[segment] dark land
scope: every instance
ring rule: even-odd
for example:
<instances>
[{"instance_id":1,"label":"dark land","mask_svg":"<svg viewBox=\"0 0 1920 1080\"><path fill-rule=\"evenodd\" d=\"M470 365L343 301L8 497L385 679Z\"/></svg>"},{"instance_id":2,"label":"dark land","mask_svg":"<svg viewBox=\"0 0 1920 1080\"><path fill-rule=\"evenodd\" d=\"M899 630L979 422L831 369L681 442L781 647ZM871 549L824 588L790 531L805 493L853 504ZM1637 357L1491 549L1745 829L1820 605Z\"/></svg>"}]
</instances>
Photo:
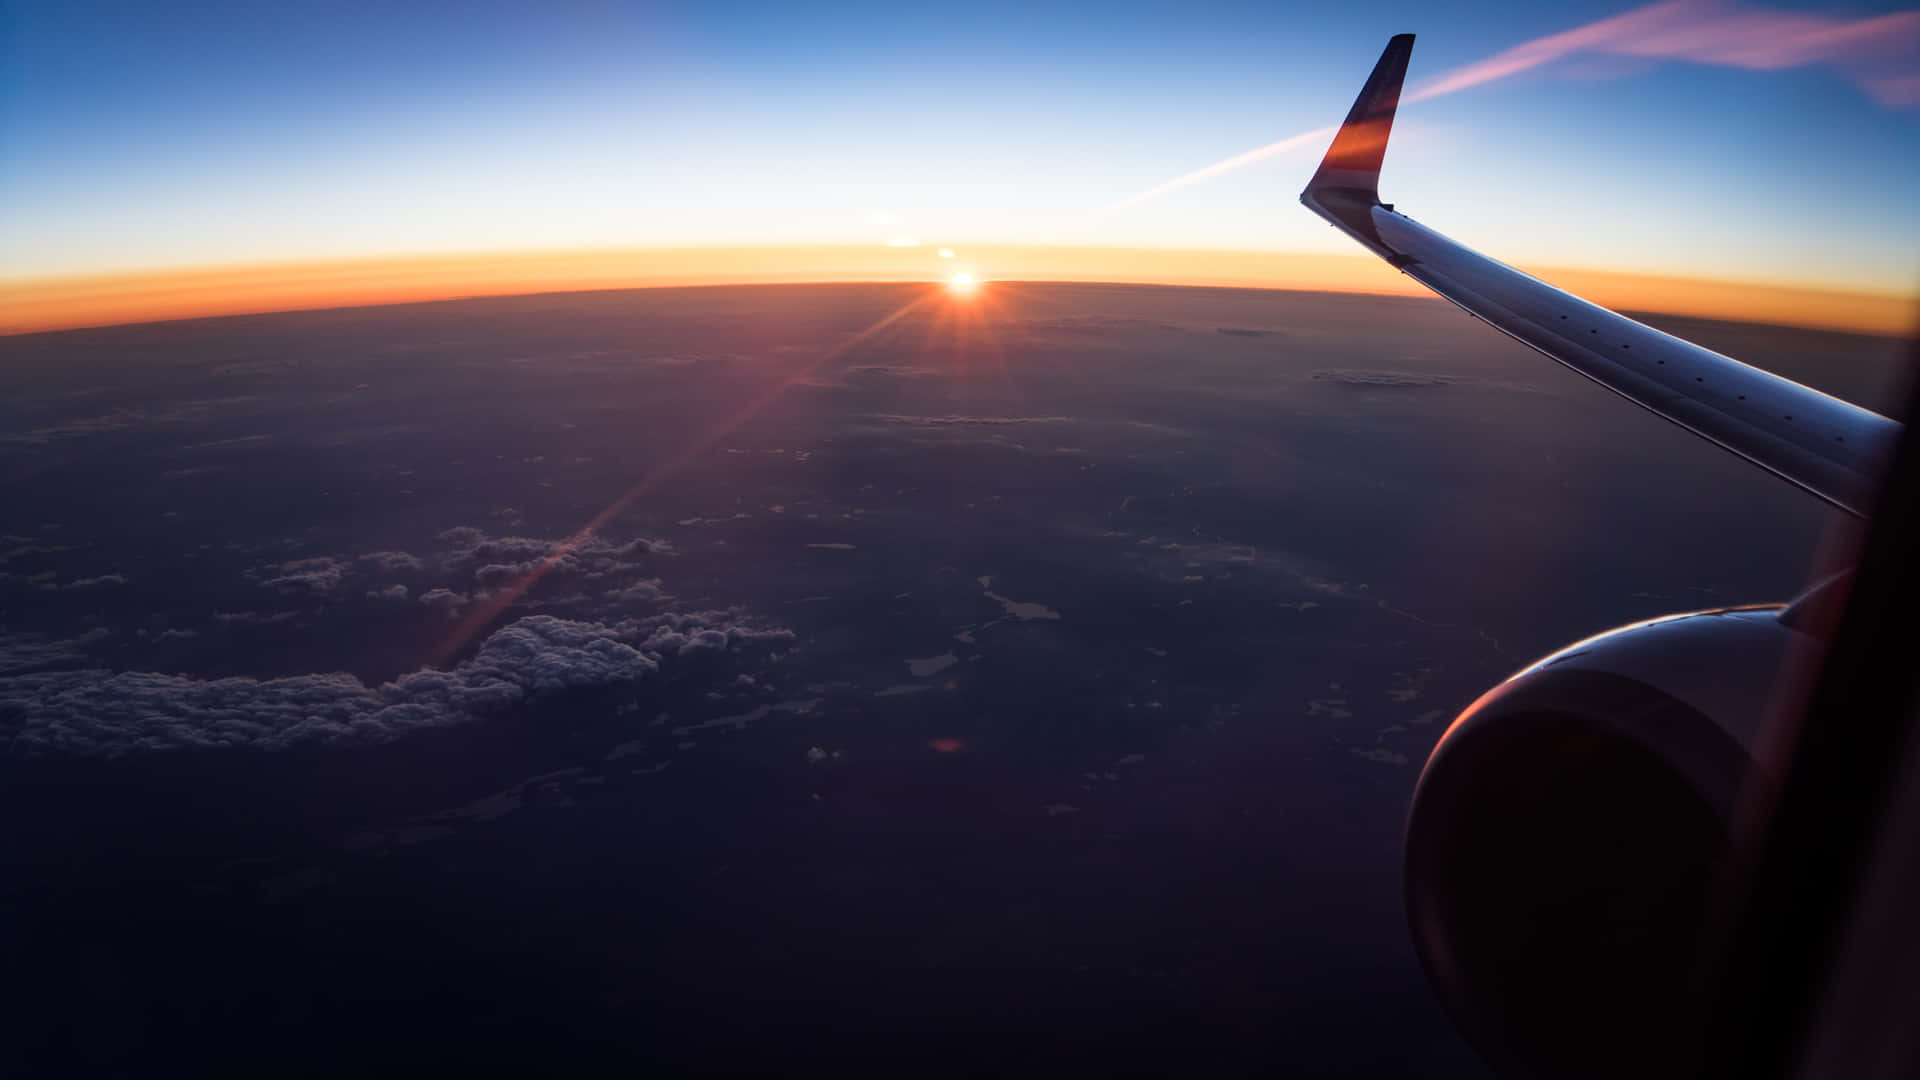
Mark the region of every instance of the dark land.
<instances>
[{"instance_id":1,"label":"dark land","mask_svg":"<svg viewBox=\"0 0 1920 1080\"><path fill-rule=\"evenodd\" d=\"M805 286L563 294L171 323L0 339L0 993L0 1074L21 1075L478 1071L1057 1073L1481 1076L1425 987L1400 912L1399 830L1419 764L1457 710L1529 659L1604 628L1673 611L1788 598L1804 585L1836 520L1820 503L1517 346L1440 302L1306 293L998 283L967 304L917 286ZM1885 412L1897 395L1903 341L1648 316L1660 327ZM563 543L612 507L590 540Z\"/></svg>"}]
</instances>

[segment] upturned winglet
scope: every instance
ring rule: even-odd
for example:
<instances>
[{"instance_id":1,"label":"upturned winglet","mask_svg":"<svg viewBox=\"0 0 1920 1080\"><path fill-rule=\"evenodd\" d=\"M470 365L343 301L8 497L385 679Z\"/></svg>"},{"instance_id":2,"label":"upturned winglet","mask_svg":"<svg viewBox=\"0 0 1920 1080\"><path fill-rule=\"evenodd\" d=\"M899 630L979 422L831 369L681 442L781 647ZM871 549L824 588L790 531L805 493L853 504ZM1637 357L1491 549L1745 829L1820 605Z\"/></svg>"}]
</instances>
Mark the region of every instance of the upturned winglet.
<instances>
[{"instance_id":1,"label":"upturned winglet","mask_svg":"<svg viewBox=\"0 0 1920 1080\"><path fill-rule=\"evenodd\" d=\"M1405 274L1501 332L1662 417L1803 488L1843 510L1863 517L1870 511L1881 469L1902 429L1898 422L1670 335L1583 300L1451 240L1379 200L1378 178L1415 38L1411 33L1390 40L1300 201L1310 209Z\"/></svg>"},{"instance_id":2,"label":"upturned winglet","mask_svg":"<svg viewBox=\"0 0 1920 1080\"><path fill-rule=\"evenodd\" d=\"M1411 33L1396 35L1389 42L1302 197L1337 188L1363 197L1369 202L1378 202L1378 178L1415 38Z\"/></svg>"}]
</instances>

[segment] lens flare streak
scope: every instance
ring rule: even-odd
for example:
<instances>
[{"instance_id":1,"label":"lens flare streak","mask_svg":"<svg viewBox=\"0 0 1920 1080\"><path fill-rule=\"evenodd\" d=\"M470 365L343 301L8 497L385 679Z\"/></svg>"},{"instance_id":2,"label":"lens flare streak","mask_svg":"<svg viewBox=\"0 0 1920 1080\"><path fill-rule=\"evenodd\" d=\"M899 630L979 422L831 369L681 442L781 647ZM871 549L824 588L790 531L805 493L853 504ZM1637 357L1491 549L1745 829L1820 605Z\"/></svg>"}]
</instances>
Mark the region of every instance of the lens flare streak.
<instances>
[{"instance_id":1,"label":"lens flare streak","mask_svg":"<svg viewBox=\"0 0 1920 1080\"><path fill-rule=\"evenodd\" d=\"M811 361L767 389L676 456L655 467L520 578L491 593L471 607L448 638L429 653L430 664L441 665L458 653L500 614L541 581L547 573L634 502L690 466L730 434L754 418L796 384L816 372L823 364L841 357L931 301L934 293L926 292L887 315L828 352Z\"/></svg>"}]
</instances>

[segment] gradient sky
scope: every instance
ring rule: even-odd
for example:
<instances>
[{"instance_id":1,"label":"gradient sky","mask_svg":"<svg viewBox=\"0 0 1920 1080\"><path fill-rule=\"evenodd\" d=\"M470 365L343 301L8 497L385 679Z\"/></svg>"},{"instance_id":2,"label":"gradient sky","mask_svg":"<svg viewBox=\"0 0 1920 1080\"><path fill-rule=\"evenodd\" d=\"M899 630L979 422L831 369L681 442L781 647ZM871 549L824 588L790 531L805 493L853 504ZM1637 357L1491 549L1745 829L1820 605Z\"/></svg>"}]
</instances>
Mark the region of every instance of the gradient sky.
<instances>
[{"instance_id":1,"label":"gradient sky","mask_svg":"<svg viewBox=\"0 0 1920 1080\"><path fill-rule=\"evenodd\" d=\"M677 245L874 244L911 236L930 246L999 243L1353 253L1353 246L1295 202L1326 140L1126 205L1115 205L1185 173L1340 119L1389 34L1417 32L1410 91L1533 41L1636 10L1634 3L1070 4L993 3L812 5L390 2L183 4L8 1L0 73L0 279L330 257ZM1618 36L1403 109L1382 193L1422 220L1506 261L1911 293L1920 285L1920 17L1895 4L1683 4L1665 35Z\"/></svg>"}]
</instances>

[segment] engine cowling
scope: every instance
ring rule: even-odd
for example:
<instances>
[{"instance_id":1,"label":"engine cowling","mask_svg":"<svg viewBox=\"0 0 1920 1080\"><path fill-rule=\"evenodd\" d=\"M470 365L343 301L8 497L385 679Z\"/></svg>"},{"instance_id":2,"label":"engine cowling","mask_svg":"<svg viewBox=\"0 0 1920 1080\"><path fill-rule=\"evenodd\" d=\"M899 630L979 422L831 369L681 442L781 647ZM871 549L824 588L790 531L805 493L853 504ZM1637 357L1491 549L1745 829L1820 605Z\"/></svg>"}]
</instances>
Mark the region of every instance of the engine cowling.
<instances>
[{"instance_id":1,"label":"engine cowling","mask_svg":"<svg viewBox=\"0 0 1920 1080\"><path fill-rule=\"evenodd\" d=\"M1735 803L1754 765L1756 740L1786 674L1813 652L1805 601L1797 605L1713 610L1650 620L1578 642L1517 672L1469 706L1443 735L1420 776L1407 826L1404 869L1408 915L1417 952L1442 1002L1464 1034L1501 1075L1571 1077L1659 1076L1686 1069L1684 1048L1696 1027L1700 942L1724 867Z\"/></svg>"}]
</instances>

